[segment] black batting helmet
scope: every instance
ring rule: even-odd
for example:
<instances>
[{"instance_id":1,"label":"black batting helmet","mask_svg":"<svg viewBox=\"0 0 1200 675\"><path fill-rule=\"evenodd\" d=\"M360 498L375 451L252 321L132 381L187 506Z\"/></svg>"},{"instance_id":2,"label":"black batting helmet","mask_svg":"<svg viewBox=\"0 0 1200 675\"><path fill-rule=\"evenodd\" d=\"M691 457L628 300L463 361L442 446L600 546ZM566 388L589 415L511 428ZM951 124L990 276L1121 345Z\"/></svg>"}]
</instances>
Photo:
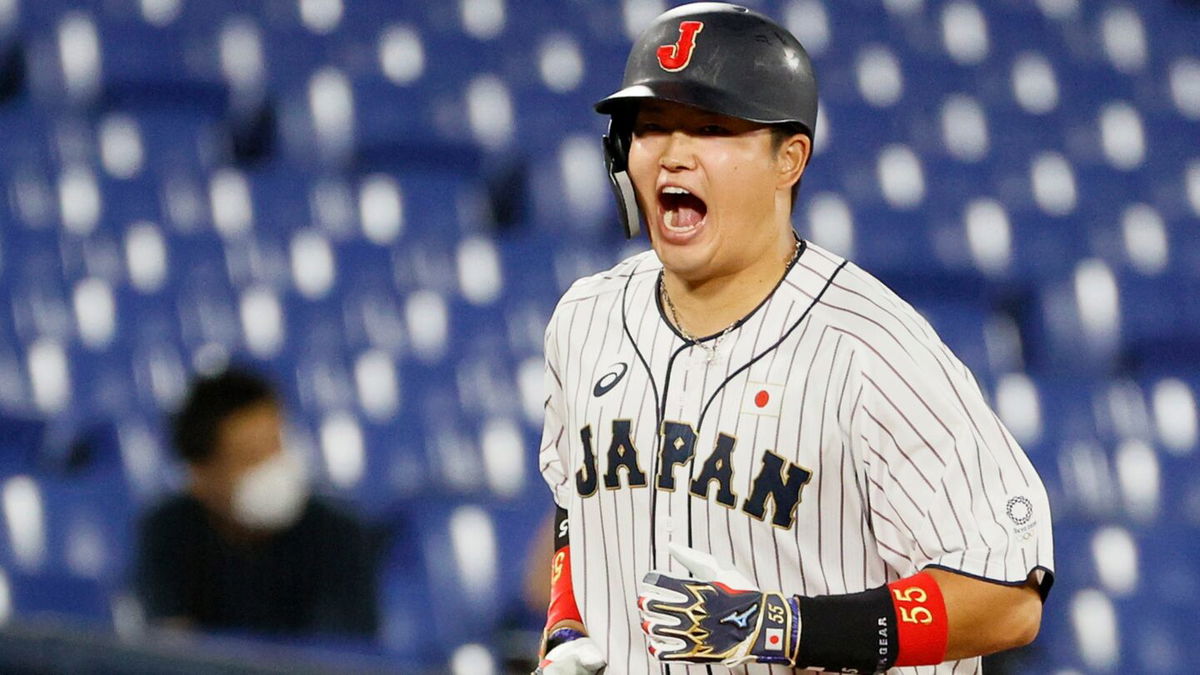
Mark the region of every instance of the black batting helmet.
<instances>
[{"instance_id":1,"label":"black batting helmet","mask_svg":"<svg viewBox=\"0 0 1200 675\"><path fill-rule=\"evenodd\" d=\"M811 62L804 48L789 31L763 15L741 6L716 2L698 2L677 7L658 16L636 41L628 58L621 89L595 104L596 112L612 115L608 134L604 138L606 162L626 236L632 238L639 231L638 210L627 167L632 115L636 102L646 99L666 100L761 124L799 124L811 138L815 131L817 115L817 88Z\"/></svg>"}]
</instances>

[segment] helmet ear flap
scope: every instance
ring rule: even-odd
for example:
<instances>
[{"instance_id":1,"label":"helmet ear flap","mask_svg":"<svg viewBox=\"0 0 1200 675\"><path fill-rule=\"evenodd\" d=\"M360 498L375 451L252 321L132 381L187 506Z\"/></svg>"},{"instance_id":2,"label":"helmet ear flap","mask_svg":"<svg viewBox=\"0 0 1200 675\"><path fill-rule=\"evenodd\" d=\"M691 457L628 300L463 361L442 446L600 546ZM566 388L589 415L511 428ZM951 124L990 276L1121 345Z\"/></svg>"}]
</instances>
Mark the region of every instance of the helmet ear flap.
<instances>
[{"instance_id":1,"label":"helmet ear flap","mask_svg":"<svg viewBox=\"0 0 1200 675\"><path fill-rule=\"evenodd\" d=\"M602 142L607 172L612 190L617 202L618 213L626 239L632 239L640 232L640 214L632 181L628 172L628 159L631 136L629 125L614 115L610 122L607 134L602 137Z\"/></svg>"}]
</instances>

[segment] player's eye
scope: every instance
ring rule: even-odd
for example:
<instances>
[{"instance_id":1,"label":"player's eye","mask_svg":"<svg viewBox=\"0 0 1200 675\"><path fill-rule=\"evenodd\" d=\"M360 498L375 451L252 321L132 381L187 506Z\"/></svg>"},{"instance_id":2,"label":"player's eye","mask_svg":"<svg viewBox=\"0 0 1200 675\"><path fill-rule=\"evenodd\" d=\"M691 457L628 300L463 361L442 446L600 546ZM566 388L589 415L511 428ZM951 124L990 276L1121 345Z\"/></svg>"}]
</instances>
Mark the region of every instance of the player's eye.
<instances>
[{"instance_id":1,"label":"player's eye","mask_svg":"<svg viewBox=\"0 0 1200 675\"><path fill-rule=\"evenodd\" d=\"M728 135L732 132L727 128L717 124L709 124L702 126L699 130L700 134L708 136L721 136Z\"/></svg>"},{"instance_id":2,"label":"player's eye","mask_svg":"<svg viewBox=\"0 0 1200 675\"><path fill-rule=\"evenodd\" d=\"M666 130L662 125L654 122L640 122L634 126L634 133L640 135L662 133Z\"/></svg>"}]
</instances>

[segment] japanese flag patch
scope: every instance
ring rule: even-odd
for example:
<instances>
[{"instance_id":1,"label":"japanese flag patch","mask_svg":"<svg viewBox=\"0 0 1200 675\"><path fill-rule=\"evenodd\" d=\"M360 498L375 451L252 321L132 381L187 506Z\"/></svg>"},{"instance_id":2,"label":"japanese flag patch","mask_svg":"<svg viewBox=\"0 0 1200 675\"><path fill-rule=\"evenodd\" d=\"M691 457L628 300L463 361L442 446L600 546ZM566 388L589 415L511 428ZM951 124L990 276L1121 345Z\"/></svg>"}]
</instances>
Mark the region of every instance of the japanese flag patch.
<instances>
[{"instance_id":1,"label":"japanese flag patch","mask_svg":"<svg viewBox=\"0 0 1200 675\"><path fill-rule=\"evenodd\" d=\"M778 628L769 628L765 630L765 649L769 651L781 651L783 647L783 630Z\"/></svg>"},{"instance_id":2,"label":"japanese flag patch","mask_svg":"<svg viewBox=\"0 0 1200 675\"><path fill-rule=\"evenodd\" d=\"M780 415L783 390L782 385L763 383L749 382L744 392L741 407L741 413L776 417Z\"/></svg>"}]
</instances>

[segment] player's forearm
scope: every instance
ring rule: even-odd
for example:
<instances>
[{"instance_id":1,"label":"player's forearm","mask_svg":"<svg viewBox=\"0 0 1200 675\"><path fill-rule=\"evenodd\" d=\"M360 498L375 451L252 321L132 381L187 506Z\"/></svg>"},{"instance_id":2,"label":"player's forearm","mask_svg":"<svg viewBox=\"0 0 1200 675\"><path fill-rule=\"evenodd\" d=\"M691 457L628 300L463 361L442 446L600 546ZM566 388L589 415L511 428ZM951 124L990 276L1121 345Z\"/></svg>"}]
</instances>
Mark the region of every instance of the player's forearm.
<instances>
[{"instance_id":1,"label":"player's forearm","mask_svg":"<svg viewBox=\"0 0 1200 675\"><path fill-rule=\"evenodd\" d=\"M1042 601L1032 574L1026 584L1011 586L934 568L878 587L854 593L801 597L759 590L751 580L736 569L718 562L711 554L671 543L667 549L693 576L684 578L652 570L643 578L637 603L650 654L661 660L732 665L754 662L840 672L882 672L894 667L929 666L1025 645L1037 635Z\"/></svg>"},{"instance_id":2,"label":"player's forearm","mask_svg":"<svg viewBox=\"0 0 1200 675\"><path fill-rule=\"evenodd\" d=\"M946 660L955 660L993 653L1026 645L1036 637L1040 626L1042 603L1035 580L1031 577L1023 586L1008 586L981 580L945 570L927 569L927 573L936 580L944 598L949 626L946 654Z\"/></svg>"},{"instance_id":3,"label":"player's forearm","mask_svg":"<svg viewBox=\"0 0 1200 675\"><path fill-rule=\"evenodd\" d=\"M547 616L547 626L544 633L539 658L539 665L533 675L594 675L606 666L605 659L598 646L588 636L575 600L570 569L570 550L567 533L569 529L566 510L559 508L555 517L555 536L556 550L553 558L551 580L551 598Z\"/></svg>"},{"instance_id":4,"label":"player's forearm","mask_svg":"<svg viewBox=\"0 0 1200 675\"><path fill-rule=\"evenodd\" d=\"M555 514L553 531L555 552L552 558L551 569L550 600L541 650L543 656L553 647L557 632L566 628L571 636L578 634L587 635L574 595L571 570L571 562L568 531L568 518L566 510L558 507Z\"/></svg>"},{"instance_id":5,"label":"player's forearm","mask_svg":"<svg viewBox=\"0 0 1200 675\"><path fill-rule=\"evenodd\" d=\"M1040 622L1042 603L1033 574L1024 585L1007 585L941 569L927 569L921 574L889 584L881 597L870 591L856 594L799 598L802 625L799 638L800 654L809 656L805 663L840 663L842 657L853 656L850 665L862 663L861 658L870 652L859 649L879 644L881 657L885 649L892 653L885 661L888 666L920 666L971 658L1022 646L1036 638ZM862 620L873 615L886 619L896 630L877 640L872 630L861 630L876 623ZM862 645L847 650L842 635L855 635L848 641ZM887 598L891 612L877 603Z\"/></svg>"},{"instance_id":6,"label":"player's forearm","mask_svg":"<svg viewBox=\"0 0 1200 675\"><path fill-rule=\"evenodd\" d=\"M551 633L562 628L566 628L578 631L587 635L587 630L581 622L576 620L567 619L556 622L554 625L546 627L546 633Z\"/></svg>"},{"instance_id":7,"label":"player's forearm","mask_svg":"<svg viewBox=\"0 0 1200 675\"><path fill-rule=\"evenodd\" d=\"M927 569L921 574L894 582L883 588L854 594L798 598L802 619L798 655L803 663L842 664L842 658L851 657L846 663L861 669L863 658L879 645L878 655L890 654L880 662L880 666L922 666L976 657L1025 645L1035 638L1039 627L1042 601L1032 574L1024 585L1010 586L940 569ZM876 637L872 616L878 616L880 628L887 622L894 628Z\"/></svg>"}]
</instances>

